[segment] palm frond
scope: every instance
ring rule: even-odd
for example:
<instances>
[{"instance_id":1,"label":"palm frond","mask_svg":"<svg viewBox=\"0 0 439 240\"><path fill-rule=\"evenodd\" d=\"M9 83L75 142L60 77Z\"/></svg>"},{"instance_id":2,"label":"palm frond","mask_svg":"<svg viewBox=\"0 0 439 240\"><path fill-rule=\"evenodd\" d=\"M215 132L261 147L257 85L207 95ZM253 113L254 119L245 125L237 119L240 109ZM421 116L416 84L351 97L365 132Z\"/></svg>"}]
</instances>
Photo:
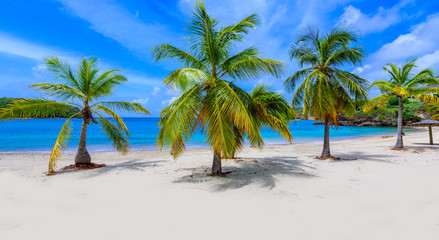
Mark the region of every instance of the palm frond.
<instances>
[{"instance_id":1,"label":"palm frond","mask_svg":"<svg viewBox=\"0 0 439 240\"><path fill-rule=\"evenodd\" d=\"M71 118L72 118L80 113L77 113L66 120L66 121L63 125L52 149L49 160L48 173L49 174L53 174L54 172L54 168L58 159L62 156L62 152L67 146L68 141L70 140L70 136L73 128L72 127Z\"/></svg>"},{"instance_id":2,"label":"palm frond","mask_svg":"<svg viewBox=\"0 0 439 240\"><path fill-rule=\"evenodd\" d=\"M108 108L118 110L120 111L131 112L139 113L150 114L150 111L144 108L140 103L122 102L98 102L91 106L92 107L97 105L101 105Z\"/></svg>"},{"instance_id":3,"label":"palm frond","mask_svg":"<svg viewBox=\"0 0 439 240\"><path fill-rule=\"evenodd\" d=\"M192 68L183 68L177 70L170 73L164 81L165 85L168 86L175 87L180 90L184 91L196 84L205 81L209 78L210 78L209 74L201 70Z\"/></svg>"},{"instance_id":4,"label":"palm frond","mask_svg":"<svg viewBox=\"0 0 439 240\"><path fill-rule=\"evenodd\" d=\"M219 46L221 47L225 45L230 43L232 41L240 41L243 39L243 35L248 33L248 29L252 29L261 22L257 14L252 14L239 22L231 26L229 26L221 30L219 34L218 40L220 41Z\"/></svg>"},{"instance_id":5,"label":"palm frond","mask_svg":"<svg viewBox=\"0 0 439 240\"><path fill-rule=\"evenodd\" d=\"M292 75L285 80L284 85L284 86L287 90L292 92L296 88L296 84L304 79L306 79L310 74L313 70L313 68L307 68L297 71Z\"/></svg>"},{"instance_id":6,"label":"palm frond","mask_svg":"<svg viewBox=\"0 0 439 240\"><path fill-rule=\"evenodd\" d=\"M57 57L53 57L51 58L44 58L45 65L48 70L56 74L56 79L64 80L64 83L76 88L82 90L80 85L78 81L75 77L73 72L71 69L70 65L65 61L61 60Z\"/></svg>"},{"instance_id":7,"label":"palm frond","mask_svg":"<svg viewBox=\"0 0 439 240\"><path fill-rule=\"evenodd\" d=\"M416 98L424 102L431 104L439 105L439 97L438 97L434 95L420 93L420 94L415 95L415 99Z\"/></svg>"},{"instance_id":8,"label":"palm frond","mask_svg":"<svg viewBox=\"0 0 439 240\"><path fill-rule=\"evenodd\" d=\"M124 129L120 128L122 127L117 126L109 120L97 113L99 116L98 121L100 125L101 129L101 130L108 138L116 149L118 151L125 153L127 152L129 145L128 139L127 138L124 134Z\"/></svg>"},{"instance_id":9,"label":"palm frond","mask_svg":"<svg viewBox=\"0 0 439 240\"><path fill-rule=\"evenodd\" d=\"M42 83L38 83L40 84L34 84L29 87L31 87L42 91L51 96L56 96L59 100L64 101L71 101L75 99L85 100L86 96L80 91L74 87L70 86L66 84L43 83Z\"/></svg>"},{"instance_id":10,"label":"palm frond","mask_svg":"<svg viewBox=\"0 0 439 240\"><path fill-rule=\"evenodd\" d=\"M205 65L194 56L187 52L177 48L168 44L162 44L153 48L152 50L154 54L154 57L156 61L162 61L168 59L174 59L178 61L179 62L183 63L186 68L190 68L201 69L205 71L209 70L208 69Z\"/></svg>"},{"instance_id":11,"label":"palm frond","mask_svg":"<svg viewBox=\"0 0 439 240\"><path fill-rule=\"evenodd\" d=\"M371 111L374 107L380 107L387 103L389 100L389 99L393 97L395 95L392 93L386 93L371 99L367 102L365 104L363 107L363 112L367 112Z\"/></svg>"},{"instance_id":12,"label":"palm frond","mask_svg":"<svg viewBox=\"0 0 439 240\"><path fill-rule=\"evenodd\" d=\"M89 84L88 96L88 100L93 100L97 99L101 97L110 95L113 90L116 86L121 85L122 83L128 81L126 77L120 74L118 74L114 73L119 71L118 69L114 69L104 73L96 79L95 80L91 80Z\"/></svg>"},{"instance_id":13,"label":"palm frond","mask_svg":"<svg viewBox=\"0 0 439 240\"><path fill-rule=\"evenodd\" d=\"M128 136L130 136L129 130L128 129L123 121L115 112L110 109L106 107L101 105L97 105L93 112L103 112L107 114L113 118L117 124L119 128L124 130L125 134Z\"/></svg>"},{"instance_id":14,"label":"palm frond","mask_svg":"<svg viewBox=\"0 0 439 240\"><path fill-rule=\"evenodd\" d=\"M174 157L178 157L185 148L185 142L192 136L200 109L200 103L202 103L203 92L201 87L197 84L186 91L160 113L161 118L159 123L160 131L156 141L157 146L161 150L165 147L172 147L173 151Z\"/></svg>"},{"instance_id":15,"label":"palm frond","mask_svg":"<svg viewBox=\"0 0 439 240\"><path fill-rule=\"evenodd\" d=\"M384 80L379 80L372 83L369 88L373 87L374 86L378 87L381 91L382 92L388 92L392 90L394 88L398 86L393 82Z\"/></svg>"},{"instance_id":16,"label":"palm frond","mask_svg":"<svg viewBox=\"0 0 439 240\"><path fill-rule=\"evenodd\" d=\"M60 113L65 114L67 109L66 107L70 105L70 103L61 102L57 102L44 99L15 99L7 108L0 109L0 120L4 121L6 120L19 119L21 120L29 118L50 118L55 116Z\"/></svg>"},{"instance_id":17,"label":"palm frond","mask_svg":"<svg viewBox=\"0 0 439 240\"><path fill-rule=\"evenodd\" d=\"M284 62L275 60L258 58L253 57L249 57L244 59L237 61L227 67L227 72L230 77L234 79L242 80L249 79L260 76L264 74L270 74L278 78L282 72L285 65Z\"/></svg>"}]
</instances>

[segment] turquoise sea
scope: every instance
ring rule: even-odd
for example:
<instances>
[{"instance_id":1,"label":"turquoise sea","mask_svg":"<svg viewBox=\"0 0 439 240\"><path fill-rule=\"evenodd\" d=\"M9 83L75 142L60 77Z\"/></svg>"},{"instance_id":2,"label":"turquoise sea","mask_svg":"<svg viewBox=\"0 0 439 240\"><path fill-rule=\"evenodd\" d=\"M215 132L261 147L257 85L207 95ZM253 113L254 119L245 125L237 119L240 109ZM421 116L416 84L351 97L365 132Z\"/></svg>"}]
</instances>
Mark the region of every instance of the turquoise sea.
<instances>
[{"instance_id":1,"label":"turquoise sea","mask_svg":"<svg viewBox=\"0 0 439 240\"><path fill-rule=\"evenodd\" d=\"M63 124L66 119L30 119L22 121L12 121L0 124L0 152L27 152L50 151ZM130 149L149 150L155 150L156 148L154 144L159 131L158 124L160 118L123 118L131 134L130 140ZM290 129L294 138L294 143L303 142L322 141L324 127L320 125L316 126L313 120L299 120L290 124ZM391 135L396 133L396 128L362 127L339 127L330 131L331 140L337 140L370 136L375 135ZM98 125L93 125L88 128L87 142L89 151L109 151L114 150L104 134L102 134ZM262 135L266 144L283 144L288 143L276 133L267 128L262 130ZM68 145L67 151L75 151L79 140L79 135L82 119L73 119L73 126L74 128L72 138ZM195 148L206 147L204 140L204 136L200 134L196 134L188 144L188 148Z\"/></svg>"}]
</instances>

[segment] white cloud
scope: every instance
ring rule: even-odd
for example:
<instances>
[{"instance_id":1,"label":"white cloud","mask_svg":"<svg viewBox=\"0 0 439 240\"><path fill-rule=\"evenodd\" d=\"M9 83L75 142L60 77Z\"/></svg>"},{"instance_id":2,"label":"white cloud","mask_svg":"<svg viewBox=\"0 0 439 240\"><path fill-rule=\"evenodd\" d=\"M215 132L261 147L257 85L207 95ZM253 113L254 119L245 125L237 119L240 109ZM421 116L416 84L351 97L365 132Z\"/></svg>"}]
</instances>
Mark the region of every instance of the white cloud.
<instances>
[{"instance_id":1,"label":"white cloud","mask_svg":"<svg viewBox=\"0 0 439 240\"><path fill-rule=\"evenodd\" d=\"M167 106L177 99L177 97L172 97L172 98L162 101L161 102L162 105Z\"/></svg>"},{"instance_id":2,"label":"white cloud","mask_svg":"<svg viewBox=\"0 0 439 240\"><path fill-rule=\"evenodd\" d=\"M397 61L402 59L404 60L411 57L419 57L425 54L431 53L439 48L439 34L436 33L439 28L439 14L436 14L429 17L426 22L420 24L412 28L411 32L407 34L401 35L393 41L385 45L375 53L372 57L374 60L383 59L387 61Z\"/></svg>"},{"instance_id":3,"label":"white cloud","mask_svg":"<svg viewBox=\"0 0 439 240\"><path fill-rule=\"evenodd\" d=\"M413 0L403 0L391 8L390 9L386 9L382 7L378 8L378 12L372 15L368 15L362 12L358 9L350 5L344 9L344 13L340 16L339 25L348 26L356 28L362 33L365 34L373 32L378 32L384 30L393 25L398 23L402 20L402 16L401 9L407 6Z\"/></svg>"},{"instance_id":4,"label":"white cloud","mask_svg":"<svg viewBox=\"0 0 439 240\"><path fill-rule=\"evenodd\" d=\"M336 8L354 0L297 0L295 4L295 10L294 14L302 19L299 25L298 29L309 26L320 26L320 27L324 26L325 22L329 22L327 14L334 10Z\"/></svg>"},{"instance_id":5,"label":"white cloud","mask_svg":"<svg viewBox=\"0 0 439 240\"><path fill-rule=\"evenodd\" d=\"M412 27L409 33L401 35L394 40L384 45L376 52L369 57L366 62L370 67L368 70L364 69L362 76L372 82L377 80L384 79L388 77L386 73L381 68L386 64L392 62L399 64L404 64L408 59L419 58L417 65L419 66L416 70L421 70L427 67L439 67L439 34L437 34L437 29L439 29L439 13L428 17L426 21Z\"/></svg>"},{"instance_id":6,"label":"white cloud","mask_svg":"<svg viewBox=\"0 0 439 240\"><path fill-rule=\"evenodd\" d=\"M353 72L359 74L360 74L366 70L371 68L371 66L366 64L366 65L363 66L365 67L356 67Z\"/></svg>"},{"instance_id":7,"label":"white cloud","mask_svg":"<svg viewBox=\"0 0 439 240\"><path fill-rule=\"evenodd\" d=\"M44 75L47 70L46 71L46 66L42 63L41 63L37 65L32 67L31 69L34 76L38 78L40 78Z\"/></svg>"},{"instance_id":8,"label":"white cloud","mask_svg":"<svg viewBox=\"0 0 439 240\"><path fill-rule=\"evenodd\" d=\"M429 54L423 56L418 59L417 65L420 69L431 68L438 70L439 70L439 50L438 50L433 53Z\"/></svg>"},{"instance_id":9,"label":"white cloud","mask_svg":"<svg viewBox=\"0 0 439 240\"><path fill-rule=\"evenodd\" d=\"M153 90L154 91L150 94L153 96L158 96L159 92L160 92L160 88L158 87L154 87Z\"/></svg>"},{"instance_id":10,"label":"white cloud","mask_svg":"<svg viewBox=\"0 0 439 240\"><path fill-rule=\"evenodd\" d=\"M131 101L134 103L139 103L143 106L144 106L149 102L149 98L141 98L143 99L138 99Z\"/></svg>"},{"instance_id":11,"label":"white cloud","mask_svg":"<svg viewBox=\"0 0 439 240\"><path fill-rule=\"evenodd\" d=\"M118 42L123 46L132 51L145 57L147 57L150 53L150 49L156 45L162 43L163 39L174 39L179 37L174 33L168 30L166 26L155 22L147 23L144 22L139 19L139 12L131 13L113 1L101 0L96 0L92 3L88 0L76 0L72 1L68 0L58 0L73 14L90 23L90 28L101 34Z\"/></svg>"}]
</instances>

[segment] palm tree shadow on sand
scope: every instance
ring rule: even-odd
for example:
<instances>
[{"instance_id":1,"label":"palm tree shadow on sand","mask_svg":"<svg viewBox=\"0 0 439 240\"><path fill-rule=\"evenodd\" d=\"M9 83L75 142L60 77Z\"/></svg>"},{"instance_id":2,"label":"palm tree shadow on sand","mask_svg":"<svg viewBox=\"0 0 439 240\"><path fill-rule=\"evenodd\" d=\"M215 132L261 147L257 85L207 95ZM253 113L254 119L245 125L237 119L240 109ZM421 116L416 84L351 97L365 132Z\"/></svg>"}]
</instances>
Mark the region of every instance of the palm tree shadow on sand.
<instances>
[{"instance_id":1,"label":"palm tree shadow on sand","mask_svg":"<svg viewBox=\"0 0 439 240\"><path fill-rule=\"evenodd\" d=\"M225 172L230 172L224 177L208 177L208 168L200 168L192 169L192 173L190 175L186 175L173 181L177 183L200 183L209 182L213 183L212 191L223 191L242 188L248 185L255 184L259 184L262 188L273 189L276 185L277 178L286 177L308 178L317 177L315 168L294 157L269 157L265 158L241 158L227 161L235 161L238 166L230 166L224 167Z\"/></svg>"},{"instance_id":2,"label":"palm tree shadow on sand","mask_svg":"<svg viewBox=\"0 0 439 240\"><path fill-rule=\"evenodd\" d=\"M411 143L416 146L409 146L406 148L426 149L439 149L439 143L435 143L432 145L431 145L428 143Z\"/></svg>"},{"instance_id":3,"label":"palm tree shadow on sand","mask_svg":"<svg viewBox=\"0 0 439 240\"><path fill-rule=\"evenodd\" d=\"M387 163L394 163L393 161L389 160L390 155L382 154L365 154L364 152L358 151L354 151L356 152L343 153L339 153L335 154L341 159L334 161L335 163L341 161L354 161L358 160L369 161L373 161Z\"/></svg>"},{"instance_id":4,"label":"palm tree shadow on sand","mask_svg":"<svg viewBox=\"0 0 439 240\"><path fill-rule=\"evenodd\" d=\"M82 170L79 172L86 172L88 173L88 177L95 177L100 176L104 174L112 172L131 171L144 171L149 168L151 168L158 167L162 165L161 163L166 162L165 160L147 161L149 160L139 159L135 159L133 160L132 160L115 164L108 165L104 167L100 168L93 169L87 170ZM61 174L70 173L76 170L67 170L65 171L57 172L57 175Z\"/></svg>"}]
</instances>

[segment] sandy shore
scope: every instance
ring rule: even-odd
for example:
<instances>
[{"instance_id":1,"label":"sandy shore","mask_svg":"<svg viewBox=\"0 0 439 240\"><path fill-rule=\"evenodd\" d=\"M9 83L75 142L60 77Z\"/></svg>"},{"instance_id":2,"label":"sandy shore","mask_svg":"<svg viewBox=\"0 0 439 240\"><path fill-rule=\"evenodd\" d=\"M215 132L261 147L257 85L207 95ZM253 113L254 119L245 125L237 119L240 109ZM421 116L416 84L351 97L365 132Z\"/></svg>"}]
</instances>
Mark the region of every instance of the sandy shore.
<instances>
[{"instance_id":1,"label":"sandy shore","mask_svg":"<svg viewBox=\"0 0 439 240\"><path fill-rule=\"evenodd\" d=\"M38 153L22 153L0 154L0 239L301 239L375 239L439 239L439 145L429 146L427 132L410 134L404 138L408 151L392 151L396 137L377 137L332 142L331 148L333 155L347 159L342 161L321 161L314 158L321 152L321 143L308 143L278 146L267 146L263 150L247 148L238 155L241 159L224 161L224 170L233 172L226 178L212 178L206 176L213 155L207 149L190 150L177 160L173 160L167 152L148 152L134 151L124 156L116 152L92 153L93 162L109 164L104 168L84 171L68 172L48 177L44 175L47 167L48 154ZM73 153L67 153L58 164L59 167L72 164Z\"/></svg>"}]
</instances>

